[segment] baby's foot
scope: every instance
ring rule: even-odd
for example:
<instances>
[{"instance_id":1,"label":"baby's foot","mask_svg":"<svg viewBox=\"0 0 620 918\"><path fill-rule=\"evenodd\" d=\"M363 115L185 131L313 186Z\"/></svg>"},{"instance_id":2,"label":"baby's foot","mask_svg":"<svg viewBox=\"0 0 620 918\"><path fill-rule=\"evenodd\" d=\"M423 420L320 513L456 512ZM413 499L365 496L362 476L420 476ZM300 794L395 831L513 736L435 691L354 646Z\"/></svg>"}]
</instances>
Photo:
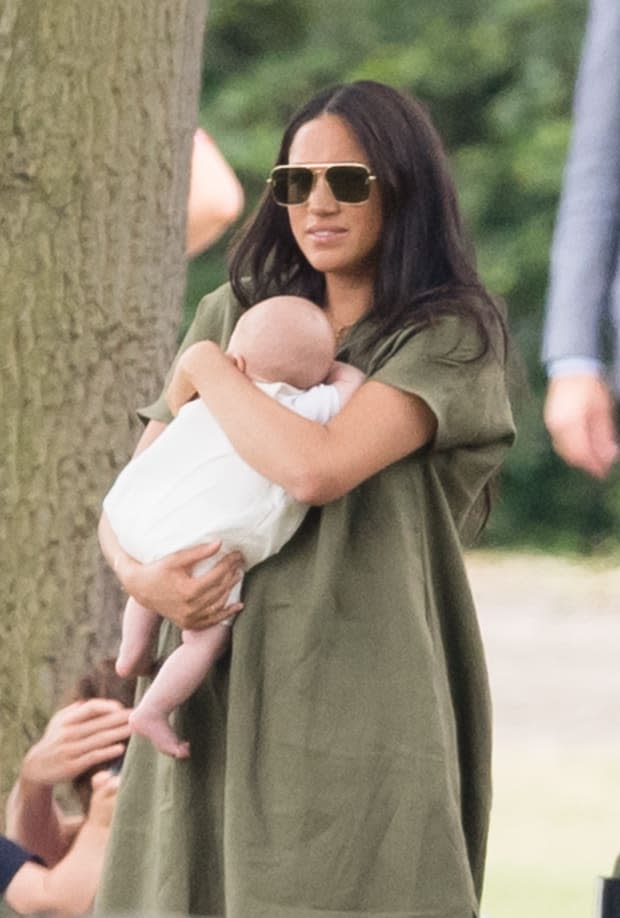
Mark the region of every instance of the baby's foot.
<instances>
[{"instance_id":1,"label":"baby's foot","mask_svg":"<svg viewBox=\"0 0 620 918\"><path fill-rule=\"evenodd\" d=\"M129 721L132 731L150 740L155 747L160 752L179 759L189 758L190 753L190 743L179 740L170 726L166 715L151 709L144 709L140 705L130 714Z\"/></svg>"}]
</instances>

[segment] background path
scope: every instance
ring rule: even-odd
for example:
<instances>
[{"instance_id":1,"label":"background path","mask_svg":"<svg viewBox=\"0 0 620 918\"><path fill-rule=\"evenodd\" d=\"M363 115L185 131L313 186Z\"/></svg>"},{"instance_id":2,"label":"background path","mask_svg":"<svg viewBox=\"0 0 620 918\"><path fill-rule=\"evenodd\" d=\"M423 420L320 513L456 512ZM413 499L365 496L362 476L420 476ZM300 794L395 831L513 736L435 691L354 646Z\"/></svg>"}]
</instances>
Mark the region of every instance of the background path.
<instances>
[{"instance_id":1,"label":"background path","mask_svg":"<svg viewBox=\"0 0 620 918\"><path fill-rule=\"evenodd\" d=\"M483 908L488 918L589 918L593 915L595 876L609 873L620 850L620 568L537 555L470 554L467 563L486 648L494 706L494 803Z\"/></svg>"},{"instance_id":2,"label":"background path","mask_svg":"<svg viewBox=\"0 0 620 918\"><path fill-rule=\"evenodd\" d=\"M496 743L501 744L521 743L546 747L557 745L582 747L588 744L620 750L620 558L617 569L544 556L473 554L468 557L468 569L482 628L494 698Z\"/></svg>"}]
</instances>

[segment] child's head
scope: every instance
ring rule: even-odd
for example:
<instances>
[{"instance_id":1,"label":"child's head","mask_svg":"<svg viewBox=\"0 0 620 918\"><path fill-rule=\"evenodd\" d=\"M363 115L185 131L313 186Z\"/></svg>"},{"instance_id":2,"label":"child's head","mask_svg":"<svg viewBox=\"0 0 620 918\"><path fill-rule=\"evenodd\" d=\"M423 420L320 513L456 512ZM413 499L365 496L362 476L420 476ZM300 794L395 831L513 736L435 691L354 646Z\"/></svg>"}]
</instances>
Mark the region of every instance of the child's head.
<instances>
[{"instance_id":1,"label":"child's head","mask_svg":"<svg viewBox=\"0 0 620 918\"><path fill-rule=\"evenodd\" d=\"M309 300L296 296L282 295L263 300L247 310L237 322L229 343L228 352L244 357L246 373L253 379L268 382L282 381L301 389L306 389L323 381L327 375L334 361L336 348L335 337L325 312Z\"/></svg>"},{"instance_id":2,"label":"child's head","mask_svg":"<svg viewBox=\"0 0 620 918\"><path fill-rule=\"evenodd\" d=\"M136 679L131 677L123 678L116 674L114 658L106 658L99 661L79 678L69 695L68 701L85 701L95 698L104 698L119 701L123 706L128 708L132 706L136 685ZM84 812L87 812L92 792L91 781L93 775L99 771L107 770L112 766L117 764L118 759L97 764L76 776L72 782L73 788L79 800Z\"/></svg>"}]
</instances>

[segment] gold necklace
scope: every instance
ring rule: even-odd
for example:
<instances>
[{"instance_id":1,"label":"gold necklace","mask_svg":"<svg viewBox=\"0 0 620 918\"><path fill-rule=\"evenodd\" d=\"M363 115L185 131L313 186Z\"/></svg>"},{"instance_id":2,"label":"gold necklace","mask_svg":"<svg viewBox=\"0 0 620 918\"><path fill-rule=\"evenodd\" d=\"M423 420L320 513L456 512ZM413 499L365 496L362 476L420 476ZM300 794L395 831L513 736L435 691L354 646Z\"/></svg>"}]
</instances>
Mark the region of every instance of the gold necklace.
<instances>
[{"instance_id":1,"label":"gold necklace","mask_svg":"<svg viewBox=\"0 0 620 918\"><path fill-rule=\"evenodd\" d=\"M335 330L335 335L336 345L340 346L348 334L354 323L342 326Z\"/></svg>"}]
</instances>

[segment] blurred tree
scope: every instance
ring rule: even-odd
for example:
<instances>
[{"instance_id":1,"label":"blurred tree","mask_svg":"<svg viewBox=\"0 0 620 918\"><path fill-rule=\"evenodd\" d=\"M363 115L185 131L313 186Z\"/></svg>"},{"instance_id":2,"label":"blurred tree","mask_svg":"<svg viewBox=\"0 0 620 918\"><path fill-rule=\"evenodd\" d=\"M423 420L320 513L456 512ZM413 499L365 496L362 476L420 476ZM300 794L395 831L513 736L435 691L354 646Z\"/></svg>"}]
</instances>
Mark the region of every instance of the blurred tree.
<instances>
[{"instance_id":1,"label":"blurred tree","mask_svg":"<svg viewBox=\"0 0 620 918\"><path fill-rule=\"evenodd\" d=\"M91 657L107 648L118 623L122 599L102 570L95 532L101 499L118 468L125 463L138 434L132 417L135 403L152 397L171 358L184 283L185 210L188 190L191 140L197 117L205 0L117 0L112 5L77 1L5 0L0 17L0 129L1 135L0 236L3 306L0 318L2 443L0 537L1 628L0 703L2 730L2 790L6 790L16 761L38 732L60 690Z\"/></svg>"},{"instance_id":2,"label":"blurred tree","mask_svg":"<svg viewBox=\"0 0 620 918\"><path fill-rule=\"evenodd\" d=\"M596 482L566 468L553 454L541 421L543 377L539 362L540 331L547 276L548 254L570 126L572 93L585 20L586 0L494 0L420 0L414 3L395 3L391 0L234 0L212 0L203 81L203 123L211 128L243 181L249 208L256 202L276 153L283 125L293 110L318 88L344 80L373 77L411 91L426 102L447 143L470 232L476 244L480 270L491 291L507 300L514 334L529 370L530 388L524 392L519 413L520 437L505 470L501 504L492 520L487 538L494 542L589 550L620 532L620 484ZM224 249L227 241L191 266L185 317L187 323L200 296L225 278Z\"/></svg>"}]
</instances>

